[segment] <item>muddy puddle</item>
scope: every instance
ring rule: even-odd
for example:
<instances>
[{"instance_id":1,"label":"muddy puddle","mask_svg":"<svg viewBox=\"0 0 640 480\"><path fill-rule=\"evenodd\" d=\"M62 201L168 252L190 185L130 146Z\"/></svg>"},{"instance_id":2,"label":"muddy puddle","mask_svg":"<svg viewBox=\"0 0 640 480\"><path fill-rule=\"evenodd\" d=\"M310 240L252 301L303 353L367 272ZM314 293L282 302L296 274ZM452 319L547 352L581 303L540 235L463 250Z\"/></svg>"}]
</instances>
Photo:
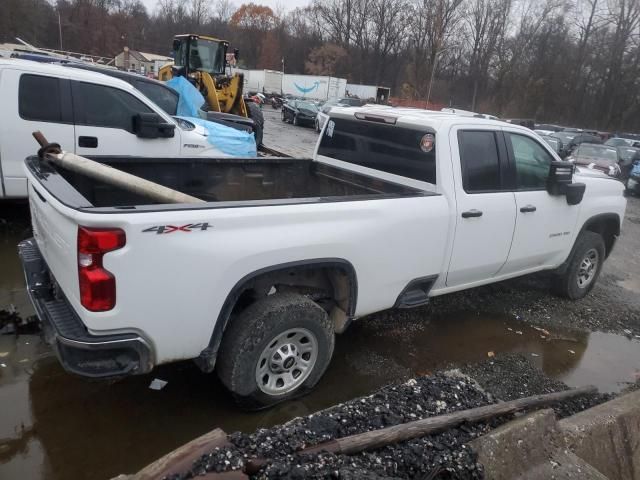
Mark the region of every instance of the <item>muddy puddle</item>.
<instances>
[{"instance_id":1,"label":"muddy puddle","mask_svg":"<svg viewBox=\"0 0 640 480\"><path fill-rule=\"evenodd\" d=\"M510 318L460 312L441 318L427 318L404 322L401 316L392 322L358 322L344 335L338 338L335 355L329 370L314 392L305 398L258 413L243 413L237 410L214 375L204 375L190 362L161 367L149 375L115 381L90 381L65 373L49 349L36 335L0 336L0 479L108 479L120 473L131 473L176 447L214 428L248 431L281 423L363 394L406 377L427 374L439 369L487 359L493 353L520 352L548 374L573 386L594 384L603 392L617 392L640 375L640 341L610 334L541 329ZM13 305L21 315L32 315L32 310L23 288L23 280L15 246L25 232L18 230L0 233L0 310ZM161 391L150 390L149 385L155 377L169 382Z\"/></svg>"},{"instance_id":2,"label":"muddy puddle","mask_svg":"<svg viewBox=\"0 0 640 480\"><path fill-rule=\"evenodd\" d=\"M38 336L0 336L0 453L0 478L60 479L77 478L100 479L135 471L161 455L205 432L219 426L228 432L236 430L250 431L285 421L369 392L405 376L426 374L443 367L486 359L489 352L521 352L548 374L573 386L593 384L606 392L618 391L640 374L640 342L611 334L538 330L518 321L460 314L429 322L420 328L414 327L408 336L406 330L371 330L363 322L339 338L332 366L314 392L305 398L258 413L244 413L237 411L215 376L202 374L189 362L159 368L151 375L135 377L115 382L89 381L65 373ZM147 387L155 377L169 382L162 391L153 391Z\"/></svg>"}]
</instances>

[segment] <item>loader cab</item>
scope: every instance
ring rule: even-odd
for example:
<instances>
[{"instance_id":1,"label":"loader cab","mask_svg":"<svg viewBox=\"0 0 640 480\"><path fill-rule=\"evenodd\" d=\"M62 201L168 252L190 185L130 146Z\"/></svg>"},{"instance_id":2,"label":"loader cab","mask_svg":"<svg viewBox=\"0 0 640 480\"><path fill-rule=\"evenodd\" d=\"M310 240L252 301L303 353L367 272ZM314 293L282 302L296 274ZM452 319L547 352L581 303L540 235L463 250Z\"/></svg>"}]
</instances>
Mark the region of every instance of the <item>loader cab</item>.
<instances>
[{"instance_id":1,"label":"loader cab","mask_svg":"<svg viewBox=\"0 0 640 480\"><path fill-rule=\"evenodd\" d=\"M178 74L183 75L187 77L196 72L205 72L213 76L225 75L227 61L226 59L229 43L212 37L187 34L189 35L178 35L174 38L173 45L174 67Z\"/></svg>"}]
</instances>

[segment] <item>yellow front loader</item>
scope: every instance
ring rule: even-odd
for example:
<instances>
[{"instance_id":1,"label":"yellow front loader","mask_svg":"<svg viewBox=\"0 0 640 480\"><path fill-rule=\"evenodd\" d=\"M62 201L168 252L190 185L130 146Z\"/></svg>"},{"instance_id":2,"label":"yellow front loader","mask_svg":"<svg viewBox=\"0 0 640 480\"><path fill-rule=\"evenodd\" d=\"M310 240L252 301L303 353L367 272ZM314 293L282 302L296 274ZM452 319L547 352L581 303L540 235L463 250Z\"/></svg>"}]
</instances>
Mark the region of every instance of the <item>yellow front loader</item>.
<instances>
[{"instance_id":1,"label":"yellow front loader","mask_svg":"<svg viewBox=\"0 0 640 480\"><path fill-rule=\"evenodd\" d=\"M237 58L238 51L228 54L228 42L213 37L191 34L184 34L174 36L173 47L174 63L163 66L159 72L159 80L168 81L176 75L184 76L199 89L206 101L203 109L207 115L207 120L213 121L242 129L251 129L255 134L257 146L261 144L264 119L261 109L253 102L245 102L243 96L243 75L237 73L232 75L226 71L229 64L229 57Z\"/></svg>"}]
</instances>

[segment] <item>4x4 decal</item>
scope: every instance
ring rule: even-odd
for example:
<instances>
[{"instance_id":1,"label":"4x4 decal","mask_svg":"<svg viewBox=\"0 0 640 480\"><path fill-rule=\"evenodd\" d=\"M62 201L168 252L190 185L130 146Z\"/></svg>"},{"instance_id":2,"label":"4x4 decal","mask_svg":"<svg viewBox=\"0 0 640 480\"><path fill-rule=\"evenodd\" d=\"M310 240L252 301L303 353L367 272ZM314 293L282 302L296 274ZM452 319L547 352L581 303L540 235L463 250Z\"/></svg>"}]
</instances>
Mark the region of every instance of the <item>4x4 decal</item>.
<instances>
[{"instance_id":1,"label":"4x4 decal","mask_svg":"<svg viewBox=\"0 0 640 480\"><path fill-rule=\"evenodd\" d=\"M205 231L212 226L208 223L198 223L196 224L188 224L180 226L169 225L155 226L142 230L143 233L152 232L158 234L167 234L177 232L185 232L189 233L196 230Z\"/></svg>"}]
</instances>

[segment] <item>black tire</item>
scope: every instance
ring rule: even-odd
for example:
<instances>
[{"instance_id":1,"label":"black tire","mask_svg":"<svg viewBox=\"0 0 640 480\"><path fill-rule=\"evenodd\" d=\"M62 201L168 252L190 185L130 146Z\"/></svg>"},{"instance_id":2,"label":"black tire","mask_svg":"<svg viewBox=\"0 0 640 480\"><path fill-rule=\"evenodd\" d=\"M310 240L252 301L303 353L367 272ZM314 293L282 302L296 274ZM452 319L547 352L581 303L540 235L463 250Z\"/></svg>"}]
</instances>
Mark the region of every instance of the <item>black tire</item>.
<instances>
[{"instance_id":1,"label":"black tire","mask_svg":"<svg viewBox=\"0 0 640 480\"><path fill-rule=\"evenodd\" d=\"M254 130L256 142L256 145L259 146L262 144L263 140L264 120L264 116L261 108L254 102L246 102L248 116L254 121Z\"/></svg>"},{"instance_id":2,"label":"black tire","mask_svg":"<svg viewBox=\"0 0 640 480\"><path fill-rule=\"evenodd\" d=\"M295 114L294 114L292 123L293 123L294 126L299 126L299 120L297 115Z\"/></svg>"},{"instance_id":3,"label":"black tire","mask_svg":"<svg viewBox=\"0 0 640 480\"><path fill-rule=\"evenodd\" d=\"M556 277L554 281L554 290L557 294L572 300L580 299L586 296L593 288L600 274L605 258L606 253L605 244L602 236L596 233L588 231L584 231L577 240L573 250L566 269L564 273ZM588 262L587 265L596 263L593 269L589 269L593 276L586 282L586 270L581 269L583 262ZM594 251L598 261L594 261L593 257Z\"/></svg>"},{"instance_id":4,"label":"black tire","mask_svg":"<svg viewBox=\"0 0 640 480\"><path fill-rule=\"evenodd\" d=\"M335 340L333 325L325 311L317 304L304 296L293 293L269 295L248 307L236 317L225 331L217 361L217 372L222 382L231 392L237 404L243 408L253 410L261 409L308 393L319 381L329 364L333 353ZM288 370L272 370L270 362L276 362L277 354L283 351L291 355L281 362ZM315 351L304 361L312 363L305 372L295 369L304 367L300 352L305 345ZM284 334L293 330L302 332L294 334L301 338L296 351L295 337L291 339ZM260 368L264 368L263 385L259 385ZM288 378L293 383L288 387L281 378ZM293 359L292 364L286 365L289 358ZM305 344L302 334L307 336ZM276 388L283 389L274 394ZM298 378L293 377L298 370Z\"/></svg>"},{"instance_id":5,"label":"black tire","mask_svg":"<svg viewBox=\"0 0 640 480\"><path fill-rule=\"evenodd\" d=\"M283 122L286 122L287 120L285 110L282 110L282 113L281 118Z\"/></svg>"}]
</instances>

